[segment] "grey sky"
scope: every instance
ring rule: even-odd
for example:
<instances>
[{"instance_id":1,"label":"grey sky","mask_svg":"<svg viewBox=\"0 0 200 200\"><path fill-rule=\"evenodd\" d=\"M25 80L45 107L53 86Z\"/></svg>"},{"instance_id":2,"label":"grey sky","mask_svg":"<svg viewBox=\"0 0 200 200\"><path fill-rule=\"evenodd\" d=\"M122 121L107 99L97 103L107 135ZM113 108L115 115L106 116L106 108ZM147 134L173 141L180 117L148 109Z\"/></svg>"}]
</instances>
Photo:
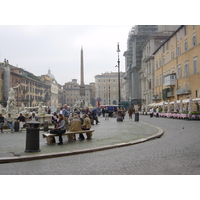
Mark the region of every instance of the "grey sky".
<instances>
[{"instance_id":1,"label":"grey sky","mask_svg":"<svg viewBox=\"0 0 200 200\"><path fill-rule=\"evenodd\" d=\"M83 46L84 55L85 83L94 82L94 76L105 72L106 71L118 71L115 67L117 63L117 44L119 41L120 49L121 72L125 70L125 62L123 54L126 49L128 34L132 26L133 25L125 25L121 26L113 25L54 25L39 26L27 25L29 26L15 25L0 25L0 61L2 62L4 58L8 59L10 64L20 67L36 75L47 74L48 69L50 68L59 84L63 84L76 77L80 83L80 54L81 46Z\"/></svg>"}]
</instances>

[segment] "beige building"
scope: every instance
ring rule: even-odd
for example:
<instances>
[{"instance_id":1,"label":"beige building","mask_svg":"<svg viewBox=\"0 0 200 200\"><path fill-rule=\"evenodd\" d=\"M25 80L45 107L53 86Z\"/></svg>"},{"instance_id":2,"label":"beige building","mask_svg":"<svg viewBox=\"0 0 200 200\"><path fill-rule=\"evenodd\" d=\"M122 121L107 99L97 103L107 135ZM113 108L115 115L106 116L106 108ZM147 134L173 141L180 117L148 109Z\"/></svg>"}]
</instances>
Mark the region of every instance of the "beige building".
<instances>
[{"instance_id":1,"label":"beige building","mask_svg":"<svg viewBox=\"0 0 200 200\"><path fill-rule=\"evenodd\" d=\"M200 97L200 70L199 66L200 50L200 25L183 25L166 40L154 53L155 65L154 94L155 102L168 101L173 102L175 98L177 100L181 99L188 103L189 98L196 99ZM193 105L193 110L197 109Z\"/></svg>"},{"instance_id":2,"label":"beige building","mask_svg":"<svg viewBox=\"0 0 200 200\"><path fill-rule=\"evenodd\" d=\"M95 77L95 85L96 95L95 100L100 99L101 102L99 103L102 105L118 105L118 74L117 72L113 72L109 73L110 72L106 72L98 76L97 74ZM122 72L120 74L120 86L124 85L123 82L124 81L123 78L125 74L126 73ZM123 90L122 92L121 90L121 94L124 94ZM96 101L96 105L97 107L97 103ZM123 86L122 88L124 88Z\"/></svg>"},{"instance_id":3,"label":"beige building","mask_svg":"<svg viewBox=\"0 0 200 200\"><path fill-rule=\"evenodd\" d=\"M77 82L77 79L72 79L72 81L70 82L65 83L65 85L63 87L63 93L64 97L63 97L65 104L66 102L69 106L73 107L76 102L80 99L80 86ZM85 89L85 96L88 101L94 106L92 102L92 101L94 98L94 83L90 83L89 85L84 85Z\"/></svg>"},{"instance_id":4,"label":"beige building","mask_svg":"<svg viewBox=\"0 0 200 200\"><path fill-rule=\"evenodd\" d=\"M1 103L4 107L5 106L8 98L8 91L10 87L14 87L15 86L20 85L16 90L15 94L16 102L17 106L21 106L23 102L26 107L33 107L38 106L39 102L43 102L45 106L54 106L54 107L58 106L58 84L55 79L53 75L51 74L50 69L47 75L37 76L21 68L10 65L7 60L7 62L1 63L0 66L0 73L1 77L0 82L1 89L0 92ZM9 68L9 70L5 70Z\"/></svg>"},{"instance_id":5,"label":"beige building","mask_svg":"<svg viewBox=\"0 0 200 200\"><path fill-rule=\"evenodd\" d=\"M38 102L40 102L44 100L44 92L45 88L43 84L40 82L39 78L32 74L33 73L28 72L21 68L11 66L10 77L10 87L16 86L16 85L20 84L19 88L17 89L16 90L16 97L17 105L21 107L22 103L26 106L30 107L37 106L38 104Z\"/></svg>"}]
</instances>

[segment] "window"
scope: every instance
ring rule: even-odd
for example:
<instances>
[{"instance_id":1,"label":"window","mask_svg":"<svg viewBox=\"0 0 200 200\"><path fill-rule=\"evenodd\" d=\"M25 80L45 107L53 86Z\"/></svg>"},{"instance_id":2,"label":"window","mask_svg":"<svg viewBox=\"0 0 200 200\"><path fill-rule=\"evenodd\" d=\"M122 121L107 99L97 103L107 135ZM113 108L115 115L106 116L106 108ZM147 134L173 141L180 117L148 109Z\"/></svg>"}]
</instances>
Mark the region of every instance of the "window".
<instances>
[{"instance_id":1,"label":"window","mask_svg":"<svg viewBox=\"0 0 200 200\"><path fill-rule=\"evenodd\" d=\"M188 76L189 74L189 65L188 61L185 61L184 70L184 76Z\"/></svg>"},{"instance_id":2,"label":"window","mask_svg":"<svg viewBox=\"0 0 200 200\"><path fill-rule=\"evenodd\" d=\"M158 86L158 77L156 77L156 86Z\"/></svg>"},{"instance_id":3,"label":"window","mask_svg":"<svg viewBox=\"0 0 200 200\"><path fill-rule=\"evenodd\" d=\"M149 82L149 89L151 89L151 79Z\"/></svg>"},{"instance_id":4,"label":"window","mask_svg":"<svg viewBox=\"0 0 200 200\"><path fill-rule=\"evenodd\" d=\"M165 63L165 57L163 57L162 60L162 65L166 64Z\"/></svg>"},{"instance_id":5,"label":"window","mask_svg":"<svg viewBox=\"0 0 200 200\"><path fill-rule=\"evenodd\" d=\"M170 41L171 46L173 46L173 38L171 38Z\"/></svg>"},{"instance_id":6,"label":"window","mask_svg":"<svg viewBox=\"0 0 200 200\"><path fill-rule=\"evenodd\" d=\"M166 64L169 60L169 53L167 53L166 56Z\"/></svg>"},{"instance_id":7,"label":"window","mask_svg":"<svg viewBox=\"0 0 200 200\"><path fill-rule=\"evenodd\" d=\"M162 85L162 76L160 74L160 85Z\"/></svg>"},{"instance_id":8,"label":"window","mask_svg":"<svg viewBox=\"0 0 200 200\"><path fill-rule=\"evenodd\" d=\"M171 69L171 70L172 75L175 71L175 68L173 66Z\"/></svg>"},{"instance_id":9,"label":"window","mask_svg":"<svg viewBox=\"0 0 200 200\"><path fill-rule=\"evenodd\" d=\"M186 39L184 45L184 50L187 51L188 49L188 41Z\"/></svg>"},{"instance_id":10,"label":"window","mask_svg":"<svg viewBox=\"0 0 200 200\"><path fill-rule=\"evenodd\" d=\"M193 60L193 66L194 74L198 73L198 64L197 60L198 62L198 57L194 57Z\"/></svg>"},{"instance_id":11,"label":"window","mask_svg":"<svg viewBox=\"0 0 200 200\"><path fill-rule=\"evenodd\" d=\"M180 45L178 45L177 48L177 55L178 57L181 53Z\"/></svg>"},{"instance_id":12,"label":"window","mask_svg":"<svg viewBox=\"0 0 200 200\"><path fill-rule=\"evenodd\" d=\"M196 34L193 34L192 41L193 46L197 45L196 44Z\"/></svg>"},{"instance_id":13,"label":"window","mask_svg":"<svg viewBox=\"0 0 200 200\"><path fill-rule=\"evenodd\" d=\"M181 65L179 64L177 68L177 78L180 79L182 75L181 74Z\"/></svg>"},{"instance_id":14,"label":"window","mask_svg":"<svg viewBox=\"0 0 200 200\"><path fill-rule=\"evenodd\" d=\"M179 41L180 37L180 33L178 31L176 34L177 43Z\"/></svg>"},{"instance_id":15,"label":"window","mask_svg":"<svg viewBox=\"0 0 200 200\"><path fill-rule=\"evenodd\" d=\"M165 49L163 44L162 49L162 53L165 53Z\"/></svg>"},{"instance_id":16,"label":"window","mask_svg":"<svg viewBox=\"0 0 200 200\"><path fill-rule=\"evenodd\" d=\"M165 43L166 50L168 50L168 42Z\"/></svg>"},{"instance_id":17,"label":"window","mask_svg":"<svg viewBox=\"0 0 200 200\"><path fill-rule=\"evenodd\" d=\"M156 71L158 68L158 62L156 62Z\"/></svg>"},{"instance_id":18,"label":"window","mask_svg":"<svg viewBox=\"0 0 200 200\"><path fill-rule=\"evenodd\" d=\"M174 50L172 50L171 53L171 59L174 59Z\"/></svg>"},{"instance_id":19,"label":"window","mask_svg":"<svg viewBox=\"0 0 200 200\"><path fill-rule=\"evenodd\" d=\"M184 35L187 35L187 28L188 27L184 26Z\"/></svg>"},{"instance_id":20,"label":"window","mask_svg":"<svg viewBox=\"0 0 200 200\"><path fill-rule=\"evenodd\" d=\"M182 28L180 31L180 39L182 39Z\"/></svg>"}]
</instances>

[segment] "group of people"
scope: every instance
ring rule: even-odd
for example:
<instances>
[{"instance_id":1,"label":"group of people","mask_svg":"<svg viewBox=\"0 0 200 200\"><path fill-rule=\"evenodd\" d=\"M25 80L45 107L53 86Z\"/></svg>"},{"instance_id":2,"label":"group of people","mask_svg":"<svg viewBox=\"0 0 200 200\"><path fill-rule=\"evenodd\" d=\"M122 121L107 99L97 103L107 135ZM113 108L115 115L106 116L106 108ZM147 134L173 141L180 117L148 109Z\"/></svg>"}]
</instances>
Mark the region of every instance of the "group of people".
<instances>
[{"instance_id":1,"label":"group of people","mask_svg":"<svg viewBox=\"0 0 200 200\"><path fill-rule=\"evenodd\" d=\"M53 133L58 135L59 137L59 141L58 145L62 145L63 143L63 141L62 134L66 132L67 131L71 132L76 131L86 130L90 130L91 126L90 118L89 118L87 114L83 114L82 118L80 117L80 113L77 109L70 117L70 114L67 108L67 104L66 104L63 106L62 113L63 114L59 113L58 116L56 112L53 113L52 118L52 123L54 124L54 128L50 130L50 133ZM83 134L79 134L79 138L80 140L84 140L85 138ZM76 137L74 133L74 140L76 140Z\"/></svg>"},{"instance_id":2,"label":"group of people","mask_svg":"<svg viewBox=\"0 0 200 200\"><path fill-rule=\"evenodd\" d=\"M0 129L3 134L3 126L5 123L6 121L6 123L9 127L11 130L11 132L14 132L14 124L15 120L14 119L11 115L11 113L8 113L8 117L6 118L2 116L4 115L0 114ZM21 131L23 127L26 122L26 120L22 113L21 112L19 116L16 120L19 124L19 131ZM30 121L38 121L38 119L34 112L33 112L29 118Z\"/></svg>"}]
</instances>

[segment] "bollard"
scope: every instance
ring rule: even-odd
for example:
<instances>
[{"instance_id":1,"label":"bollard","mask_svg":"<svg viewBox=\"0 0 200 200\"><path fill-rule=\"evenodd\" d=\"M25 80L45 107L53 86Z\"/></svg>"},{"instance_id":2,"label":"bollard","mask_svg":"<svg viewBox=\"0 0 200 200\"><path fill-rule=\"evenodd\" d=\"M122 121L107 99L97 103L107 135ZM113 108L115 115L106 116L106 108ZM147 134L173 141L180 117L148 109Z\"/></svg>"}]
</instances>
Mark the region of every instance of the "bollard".
<instances>
[{"instance_id":1,"label":"bollard","mask_svg":"<svg viewBox=\"0 0 200 200\"><path fill-rule=\"evenodd\" d=\"M139 120L139 113L135 113L135 122L138 122Z\"/></svg>"},{"instance_id":2,"label":"bollard","mask_svg":"<svg viewBox=\"0 0 200 200\"><path fill-rule=\"evenodd\" d=\"M46 119L43 124L44 130L44 132L48 132L49 128L48 125L48 121Z\"/></svg>"},{"instance_id":3,"label":"bollard","mask_svg":"<svg viewBox=\"0 0 200 200\"><path fill-rule=\"evenodd\" d=\"M40 123L36 121L30 121L26 123L30 126L26 129L26 147L25 152L38 152L40 151L39 146L39 125Z\"/></svg>"},{"instance_id":4,"label":"bollard","mask_svg":"<svg viewBox=\"0 0 200 200\"><path fill-rule=\"evenodd\" d=\"M19 130L19 122L16 120L14 123L14 128L15 132L18 132Z\"/></svg>"}]
</instances>

